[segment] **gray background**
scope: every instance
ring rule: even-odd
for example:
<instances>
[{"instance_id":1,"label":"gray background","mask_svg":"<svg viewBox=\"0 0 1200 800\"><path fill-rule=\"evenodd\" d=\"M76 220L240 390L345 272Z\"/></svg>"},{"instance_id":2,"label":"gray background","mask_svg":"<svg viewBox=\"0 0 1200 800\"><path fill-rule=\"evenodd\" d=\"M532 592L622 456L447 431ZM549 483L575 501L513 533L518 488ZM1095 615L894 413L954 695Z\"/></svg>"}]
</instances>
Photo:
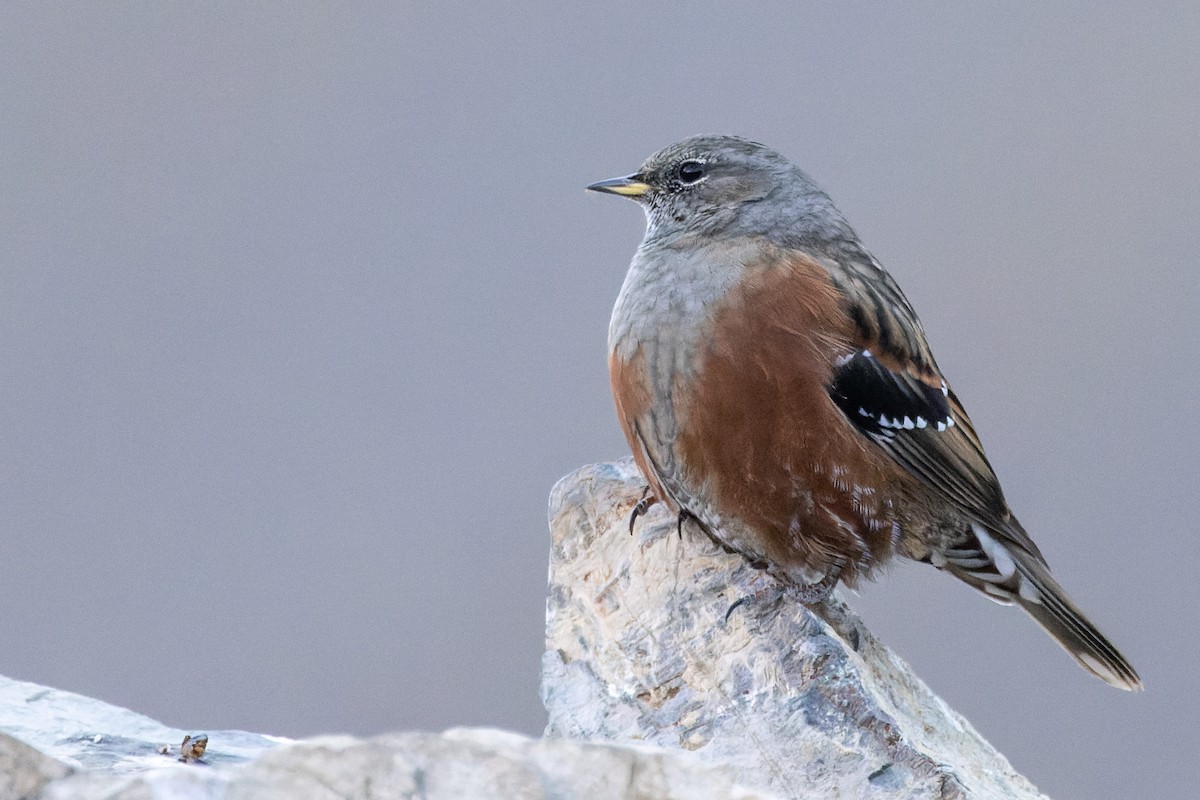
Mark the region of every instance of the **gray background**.
<instances>
[{"instance_id":1,"label":"gray background","mask_svg":"<svg viewBox=\"0 0 1200 800\"><path fill-rule=\"evenodd\" d=\"M536 734L544 722L538 696L546 554L545 501L553 481L580 464L624 455L604 367L607 317L643 224L634 204L584 193L584 183L631 171L650 151L696 131L741 133L782 149L828 189L921 313L937 355L979 427L1011 501L1066 586L1139 667L1149 690L1131 697L1086 676L1021 614L991 604L929 568L903 564L853 601L876 631L1042 788L1058 798L1190 793L1197 742L1197 369L1200 23L1195 4L1147 5L776 4L751 12L718 5L651 11L642 4L389 4L352 6L36 3L0 6L0 542L0 672L101 697L187 728L238 727L289 735L489 724Z\"/></svg>"}]
</instances>

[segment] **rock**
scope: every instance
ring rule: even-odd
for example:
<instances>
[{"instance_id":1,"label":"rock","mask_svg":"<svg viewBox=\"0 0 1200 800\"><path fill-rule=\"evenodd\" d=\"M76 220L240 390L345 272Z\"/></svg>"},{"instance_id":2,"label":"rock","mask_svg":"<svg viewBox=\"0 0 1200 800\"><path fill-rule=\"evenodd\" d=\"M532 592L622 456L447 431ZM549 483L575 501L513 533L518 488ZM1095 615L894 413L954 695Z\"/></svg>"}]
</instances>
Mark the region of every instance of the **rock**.
<instances>
[{"instance_id":1,"label":"rock","mask_svg":"<svg viewBox=\"0 0 1200 800\"><path fill-rule=\"evenodd\" d=\"M115 774L140 772L172 761L158 752L163 745L169 746L172 758L177 757L184 736L198 733L168 727L146 716L81 695L0 676L0 730L66 765L77 768L99 769ZM241 763L290 740L239 731L218 731L208 733L220 746L205 755L209 765L229 765Z\"/></svg>"},{"instance_id":2,"label":"rock","mask_svg":"<svg viewBox=\"0 0 1200 800\"><path fill-rule=\"evenodd\" d=\"M202 762L178 762L185 732L92 698L0 677L0 800L85 800L90 797L111 800L294 800L298 798L419 798L426 800L710 800L736 798L769 800L766 795L738 787L727 767L704 765L692 754L602 743L538 740L496 730L460 729L442 733L403 733L364 739L337 735L298 742L237 731L210 732ZM166 743L169 753L158 751Z\"/></svg>"},{"instance_id":3,"label":"rock","mask_svg":"<svg viewBox=\"0 0 1200 800\"><path fill-rule=\"evenodd\" d=\"M547 613L547 646L543 661L543 700L549 715L546 737L649 745L697 753L709 764L725 763L740 784L785 798L1033 798L1044 797L963 719L936 696L835 596L816 613L786 596L775 581L740 557L726 553L694 529L677 536L676 521L660 504L639 520L632 536L627 525L631 509L645 487L631 461L588 466L559 481L550 498L552 545Z\"/></svg>"},{"instance_id":4,"label":"rock","mask_svg":"<svg viewBox=\"0 0 1200 800\"><path fill-rule=\"evenodd\" d=\"M67 765L6 734L0 734L0 800L34 797L49 783L69 775L73 770Z\"/></svg>"},{"instance_id":5,"label":"rock","mask_svg":"<svg viewBox=\"0 0 1200 800\"><path fill-rule=\"evenodd\" d=\"M0 676L0 756L3 760L0 799L35 797L56 798L101 797L176 797L183 793L180 787L189 787L186 797L221 796L194 792L197 786L221 787L226 769L242 764L290 740L239 731L207 732L216 746L208 748L203 764L186 766L176 761L185 735L199 733L171 728L143 715L81 695ZM169 755L158 752L165 744Z\"/></svg>"},{"instance_id":6,"label":"rock","mask_svg":"<svg viewBox=\"0 0 1200 800\"><path fill-rule=\"evenodd\" d=\"M332 800L349 797L416 798L427 800L628 800L643 798L714 800L721 798L766 798L737 787L723 768L709 768L682 754L604 744L533 740L511 733L485 729L457 729L441 734L415 733L396 734L363 741L345 737L312 740L273 752L246 768L226 796L231 800L291 800L297 797Z\"/></svg>"}]
</instances>

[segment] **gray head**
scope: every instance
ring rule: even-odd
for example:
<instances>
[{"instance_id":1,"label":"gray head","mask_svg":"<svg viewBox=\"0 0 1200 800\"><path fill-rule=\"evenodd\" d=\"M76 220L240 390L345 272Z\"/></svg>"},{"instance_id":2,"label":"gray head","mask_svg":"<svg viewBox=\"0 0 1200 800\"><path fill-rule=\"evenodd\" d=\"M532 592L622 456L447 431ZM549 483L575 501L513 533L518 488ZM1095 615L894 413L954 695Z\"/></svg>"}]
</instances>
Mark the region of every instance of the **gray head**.
<instances>
[{"instance_id":1,"label":"gray head","mask_svg":"<svg viewBox=\"0 0 1200 800\"><path fill-rule=\"evenodd\" d=\"M778 153L761 144L738 137L718 135L699 135L677 142L652 155L633 175L592 183L587 189L626 196L640 203L648 216L647 241L692 233L732 235L763 235L784 245L802 241L854 238L851 230L829 199L806 174Z\"/></svg>"}]
</instances>

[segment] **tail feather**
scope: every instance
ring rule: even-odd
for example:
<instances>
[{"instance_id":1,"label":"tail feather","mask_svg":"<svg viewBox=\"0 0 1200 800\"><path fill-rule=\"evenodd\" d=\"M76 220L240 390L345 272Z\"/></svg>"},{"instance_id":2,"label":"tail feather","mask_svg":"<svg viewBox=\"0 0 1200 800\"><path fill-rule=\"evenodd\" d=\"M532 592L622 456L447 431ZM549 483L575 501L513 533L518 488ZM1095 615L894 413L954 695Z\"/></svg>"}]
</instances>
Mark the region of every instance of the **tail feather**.
<instances>
[{"instance_id":1,"label":"tail feather","mask_svg":"<svg viewBox=\"0 0 1200 800\"><path fill-rule=\"evenodd\" d=\"M936 555L932 560L935 565L951 573L997 602L1018 605L1086 670L1110 685L1128 691L1139 691L1144 687L1136 671L1116 648L1087 618L1053 577L1040 556L989 532L978 524L972 524L972 537Z\"/></svg>"},{"instance_id":2,"label":"tail feather","mask_svg":"<svg viewBox=\"0 0 1200 800\"><path fill-rule=\"evenodd\" d=\"M1037 596L1033 599L1026 599L1027 590L1017 595L1016 602L1087 671L1114 687L1129 691L1140 691L1144 686L1136 671L1116 648L1086 617L1049 573L1045 566L1035 561L1025 563L1024 558L1017 561L1020 576L1035 588Z\"/></svg>"}]
</instances>

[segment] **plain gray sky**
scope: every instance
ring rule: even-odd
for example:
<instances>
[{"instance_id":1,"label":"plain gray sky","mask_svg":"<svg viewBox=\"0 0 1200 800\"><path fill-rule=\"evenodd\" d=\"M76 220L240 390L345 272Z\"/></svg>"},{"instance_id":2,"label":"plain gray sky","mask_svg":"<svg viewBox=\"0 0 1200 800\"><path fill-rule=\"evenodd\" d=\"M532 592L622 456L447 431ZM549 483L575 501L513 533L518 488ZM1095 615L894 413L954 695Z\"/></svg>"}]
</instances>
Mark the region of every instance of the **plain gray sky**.
<instances>
[{"instance_id":1,"label":"plain gray sky","mask_svg":"<svg viewBox=\"0 0 1200 800\"><path fill-rule=\"evenodd\" d=\"M1195 4L776 3L650 9L647 4L8 3L0 7L0 608L0 673L97 696L186 728L238 727L287 735L489 724L537 734L544 722L538 694L547 552L546 497L554 480L581 464L625 455L609 394L604 352L608 315L644 223L635 205L583 192L587 182L629 172L651 151L693 132L739 133L770 144L800 163L828 190L918 308L938 357L978 426L1010 501L1068 589L1140 669L1148 691L1131 697L1085 675L1021 613L996 606L930 568L905 564L852 600L870 625L1041 788L1057 798L1188 794L1194 786L1198 614L1196 313L1200 310L1200 12Z\"/></svg>"}]
</instances>

